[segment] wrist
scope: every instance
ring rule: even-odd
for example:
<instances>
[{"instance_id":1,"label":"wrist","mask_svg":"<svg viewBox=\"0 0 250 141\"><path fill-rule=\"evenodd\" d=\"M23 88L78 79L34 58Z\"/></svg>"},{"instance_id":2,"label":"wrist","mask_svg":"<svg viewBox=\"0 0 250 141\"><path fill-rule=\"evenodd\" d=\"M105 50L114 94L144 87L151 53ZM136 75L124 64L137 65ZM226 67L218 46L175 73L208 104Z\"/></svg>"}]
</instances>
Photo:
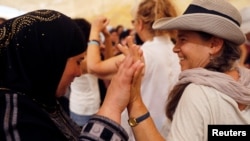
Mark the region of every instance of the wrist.
<instances>
[{"instance_id":1,"label":"wrist","mask_svg":"<svg viewBox=\"0 0 250 141\"><path fill-rule=\"evenodd\" d=\"M95 39L92 39L88 41L88 46L93 45L100 46L100 41Z\"/></svg>"},{"instance_id":2,"label":"wrist","mask_svg":"<svg viewBox=\"0 0 250 141\"><path fill-rule=\"evenodd\" d=\"M97 114L97 115L101 115L102 116L107 117L112 120L120 124L121 120L121 112L116 110L117 109L110 108L114 106L112 105L106 105L104 102L103 104L100 108Z\"/></svg>"},{"instance_id":3,"label":"wrist","mask_svg":"<svg viewBox=\"0 0 250 141\"><path fill-rule=\"evenodd\" d=\"M90 34L89 39L93 39L101 41L100 40L100 31L96 30L91 30Z\"/></svg>"},{"instance_id":4,"label":"wrist","mask_svg":"<svg viewBox=\"0 0 250 141\"><path fill-rule=\"evenodd\" d=\"M128 124L132 127L135 127L136 126L141 122L145 120L150 117L150 113L148 112L136 118L132 117L131 116L128 120Z\"/></svg>"},{"instance_id":5,"label":"wrist","mask_svg":"<svg viewBox=\"0 0 250 141\"><path fill-rule=\"evenodd\" d=\"M94 34L98 34L98 36L101 32L99 29L95 28L91 28L91 32L89 33Z\"/></svg>"},{"instance_id":6,"label":"wrist","mask_svg":"<svg viewBox=\"0 0 250 141\"><path fill-rule=\"evenodd\" d=\"M129 116L130 117L138 117L148 112L148 110L143 102L141 98L137 98L136 100L128 104L127 108Z\"/></svg>"}]
</instances>

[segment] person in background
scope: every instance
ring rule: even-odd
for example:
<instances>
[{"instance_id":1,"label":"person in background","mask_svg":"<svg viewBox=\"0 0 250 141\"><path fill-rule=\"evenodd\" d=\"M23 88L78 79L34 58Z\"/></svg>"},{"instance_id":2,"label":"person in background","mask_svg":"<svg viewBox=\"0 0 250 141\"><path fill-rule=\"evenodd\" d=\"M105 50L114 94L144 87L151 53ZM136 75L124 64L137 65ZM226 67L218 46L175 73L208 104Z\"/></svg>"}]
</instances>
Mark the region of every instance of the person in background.
<instances>
[{"instance_id":1,"label":"person in background","mask_svg":"<svg viewBox=\"0 0 250 141\"><path fill-rule=\"evenodd\" d=\"M111 36L112 45L113 47L117 46L117 45L119 42L119 37L116 29L114 28L113 28L109 30L109 32Z\"/></svg>"},{"instance_id":2,"label":"person in background","mask_svg":"<svg viewBox=\"0 0 250 141\"><path fill-rule=\"evenodd\" d=\"M95 76L87 73L86 55L86 50L84 50L84 57L81 63L82 74L78 77L75 77L73 82L71 83L70 87L69 102L70 116L79 126L83 126L93 114L95 114L99 109L101 102L100 95L100 91L98 82L98 78ZM74 18L73 21L78 25L85 36L85 40L88 41L90 32L91 25L90 24L86 19L82 18Z\"/></svg>"},{"instance_id":3,"label":"person in background","mask_svg":"<svg viewBox=\"0 0 250 141\"><path fill-rule=\"evenodd\" d=\"M125 31L124 26L122 25L117 25L115 29L119 38L120 34L121 36L121 33Z\"/></svg>"},{"instance_id":4,"label":"person in background","mask_svg":"<svg viewBox=\"0 0 250 141\"><path fill-rule=\"evenodd\" d=\"M120 54L120 52L118 48L117 47L118 43L119 45L119 36L117 31L116 28L111 28L109 31L109 32L111 36L110 35L112 46L112 47L110 51L112 51L112 56L115 56ZM106 26L105 28L107 28Z\"/></svg>"},{"instance_id":5,"label":"person in background","mask_svg":"<svg viewBox=\"0 0 250 141\"><path fill-rule=\"evenodd\" d=\"M69 105L70 109L70 115L73 120L80 126L83 126L88 120L91 116L97 112L104 99L106 94L106 91L109 81L100 79L93 75L88 73L87 70L86 57L87 59L87 53L86 51L84 52L85 58L81 61L82 74L80 77L76 77L72 83L71 82L70 91L70 97L69 95L70 103ZM112 50L111 36L106 28L105 31L102 32L100 36L102 38L101 43L101 50L102 50L100 55L102 59L103 60L108 58L112 56ZM82 18L76 18L72 20L74 21L79 25L82 32L86 35L87 35L86 40L89 40L90 29L91 27L90 23L86 20Z\"/></svg>"},{"instance_id":6,"label":"person in background","mask_svg":"<svg viewBox=\"0 0 250 141\"><path fill-rule=\"evenodd\" d=\"M128 30L124 30L120 35L119 38L119 43L124 46L127 45L127 37L130 37L128 36L132 37L133 41L134 40L134 36L135 32L134 34L135 31L131 29L126 29Z\"/></svg>"},{"instance_id":7,"label":"person in background","mask_svg":"<svg viewBox=\"0 0 250 141\"><path fill-rule=\"evenodd\" d=\"M246 42L241 45L241 50L242 52L241 57L239 63L240 61L240 64L248 68L250 68L250 7L245 7L240 10L240 11L242 18L242 23L241 28L245 35L246 35L246 40L247 38Z\"/></svg>"}]
</instances>

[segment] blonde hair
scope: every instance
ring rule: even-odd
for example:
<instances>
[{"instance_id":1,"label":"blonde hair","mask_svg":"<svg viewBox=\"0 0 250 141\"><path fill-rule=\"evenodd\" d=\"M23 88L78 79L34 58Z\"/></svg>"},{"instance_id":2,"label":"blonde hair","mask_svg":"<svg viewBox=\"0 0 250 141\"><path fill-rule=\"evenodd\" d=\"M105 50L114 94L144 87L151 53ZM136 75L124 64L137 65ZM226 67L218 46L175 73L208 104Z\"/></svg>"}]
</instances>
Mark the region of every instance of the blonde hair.
<instances>
[{"instance_id":1,"label":"blonde hair","mask_svg":"<svg viewBox=\"0 0 250 141\"><path fill-rule=\"evenodd\" d=\"M155 20L165 17L176 17L177 15L177 13L174 6L173 5L170 1L171 0L143 0L139 5L137 10L136 17L136 18L140 18L146 26L146 27L153 35L157 35L165 33L169 33L169 34L174 36L174 34L172 31L156 30L153 29L152 26Z\"/></svg>"}]
</instances>

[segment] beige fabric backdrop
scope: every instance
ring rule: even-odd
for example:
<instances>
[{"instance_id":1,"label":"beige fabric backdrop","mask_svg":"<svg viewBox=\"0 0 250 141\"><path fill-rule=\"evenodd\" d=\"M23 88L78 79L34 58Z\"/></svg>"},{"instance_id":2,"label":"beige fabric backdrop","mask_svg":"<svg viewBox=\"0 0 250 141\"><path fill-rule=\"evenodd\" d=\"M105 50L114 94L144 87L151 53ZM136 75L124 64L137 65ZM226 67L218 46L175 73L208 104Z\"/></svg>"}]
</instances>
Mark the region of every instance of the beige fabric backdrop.
<instances>
[{"instance_id":1,"label":"beige fabric backdrop","mask_svg":"<svg viewBox=\"0 0 250 141\"><path fill-rule=\"evenodd\" d=\"M37 9L52 9L57 10L73 18L77 17L81 17L85 18L90 21L97 15L104 15L108 17L111 21L110 25L115 26L119 24L124 24L127 28L132 26L130 22L132 18L131 13L131 8L135 6L140 0L0 0L0 5L2 5L10 7L15 8L19 11L23 11L25 12ZM179 14L181 14L183 11L192 0L172 0L176 7ZM250 0L227 0L234 5L239 9L240 9L246 6L250 6ZM0 16L8 13L0 11Z\"/></svg>"}]
</instances>

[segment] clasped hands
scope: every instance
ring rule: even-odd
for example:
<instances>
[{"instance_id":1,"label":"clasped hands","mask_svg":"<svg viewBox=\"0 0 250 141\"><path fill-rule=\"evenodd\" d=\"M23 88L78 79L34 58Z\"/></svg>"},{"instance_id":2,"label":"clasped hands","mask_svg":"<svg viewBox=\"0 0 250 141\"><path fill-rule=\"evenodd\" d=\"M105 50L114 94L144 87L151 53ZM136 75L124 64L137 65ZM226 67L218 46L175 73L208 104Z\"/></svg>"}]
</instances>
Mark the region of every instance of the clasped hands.
<instances>
[{"instance_id":1,"label":"clasped hands","mask_svg":"<svg viewBox=\"0 0 250 141\"><path fill-rule=\"evenodd\" d=\"M117 72L113 77L107 91L104 102L102 108L103 109L105 109L105 113L108 117L112 116L116 116L116 120L117 118L118 120L120 115L126 107L130 105L137 100L141 100L140 91L142 75L142 71L144 67L144 64L141 59L143 53L139 46L133 43L133 41L132 37L128 37L127 40L128 44L127 46L123 46L119 44L118 46L119 50L126 56L122 62L117 62L118 71ZM119 120L115 121L119 122Z\"/></svg>"}]
</instances>

